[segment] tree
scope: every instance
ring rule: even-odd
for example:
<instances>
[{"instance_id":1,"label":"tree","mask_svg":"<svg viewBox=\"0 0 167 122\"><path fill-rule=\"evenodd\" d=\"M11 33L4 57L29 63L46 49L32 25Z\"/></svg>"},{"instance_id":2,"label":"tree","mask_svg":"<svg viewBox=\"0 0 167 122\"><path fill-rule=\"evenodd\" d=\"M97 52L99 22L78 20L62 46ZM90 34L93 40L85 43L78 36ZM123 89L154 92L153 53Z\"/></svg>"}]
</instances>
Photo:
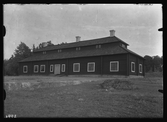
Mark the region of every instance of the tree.
<instances>
[{"instance_id":1,"label":"tree","mask_svg":"<svg viewBox=\"0 0 167 122\"><path fill-rule=\"evenodd\" d=\"M14 56L13 54L9 60L4 60L4 65L5 63L4 68L4 75L18 75L19 71L19 66L18 62L24 59L25 58L29 57L30 55L31 57L32 52L31 54L31 50L25 43L21 42L17 48L15 49Z\"/></svg>"},{"instance_id":2,"label":"tree","mask_svg":"<svg viewBox=\"0 0 167 122\"><path fill-rule=\"evenodd\" d=\"M32 48L33 52L36 50L35 45L34 43L33 45L33 50Z\"/></svg>"},{"instance_id":3,"label":"tree","mask_svg":"<svg viewBox=\"0 0 167 122\"><path fill-rule=\"evenodd\" d=\"M161 58L157 55L155 56L153 56L153 65L154 71L159 71L161 66Z\"/></svg>"},{"instance_id":4,"label":"tree","mask_svg":"<svg viewBox=\"0 0 167 122\"><path fill-rule=\"evenodd\" d=\"M145 62L146 73L147 72L148 72L152 69L153 65L153 61L151 56L146 55L144 56Z\"/></svg>"},{"instance_id":5,"label":"tree","mask_svg":"<svg viewBox=\"0 0 167 122\"><path fill-rule=\"evenodd\" d=\"M40 49L45 47L55 45L50 41L46 42L43 42L39 44L39 47L38 45L36 49ZM44 46L45 45L47 46Z\"/></svg>"}]
</instances>

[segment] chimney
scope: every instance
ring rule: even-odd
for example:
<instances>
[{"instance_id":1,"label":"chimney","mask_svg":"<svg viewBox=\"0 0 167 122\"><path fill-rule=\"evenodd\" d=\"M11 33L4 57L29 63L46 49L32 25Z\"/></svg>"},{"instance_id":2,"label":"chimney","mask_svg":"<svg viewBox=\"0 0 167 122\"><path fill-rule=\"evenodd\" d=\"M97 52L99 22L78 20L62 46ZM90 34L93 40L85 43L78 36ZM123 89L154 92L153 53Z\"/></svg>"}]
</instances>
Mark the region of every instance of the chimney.
<instances>
[{"instance_id":1,"label":"chimney","mask_svg":"<svg viewBox=\"0 0 167 122\"><path fill-rule=\"evenodd\" d=\"M80 36L76 36L76 42L79 42L81 37Z\"/></svg>"},{"instance_id":2,"label":"chimney","mask_svg":"<svg viewBox=\"0 0 167 122\"><path fill-rule=\"evenodd\" d=\"M115 30L110 30L110 37L116 36L115 35Z\"/></svg>"}]
</instances>

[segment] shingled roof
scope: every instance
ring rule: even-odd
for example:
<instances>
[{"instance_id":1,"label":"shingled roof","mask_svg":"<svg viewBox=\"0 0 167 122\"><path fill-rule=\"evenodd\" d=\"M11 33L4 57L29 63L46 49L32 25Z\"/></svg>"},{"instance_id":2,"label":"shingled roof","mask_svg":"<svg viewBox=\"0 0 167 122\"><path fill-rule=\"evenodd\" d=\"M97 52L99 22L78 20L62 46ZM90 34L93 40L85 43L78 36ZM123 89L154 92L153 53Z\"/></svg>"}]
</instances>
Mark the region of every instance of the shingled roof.
<instances>
[{"instance_id":1,"label":"shingled roof","mask_svg":"<svg viewBox=\"0 0 167 122\"><path fill-rule=\"evenodd\" d=\"M68 48L77 47L88 46L90 45L103 44L107 43L120 42L124 43L125 45L129 45L128 44L115 36L111 37L110 35L109 37L105 37L96 39L87 40L76 42L62 44L58 45L50 46L43 48L39 49L33 52L35 52L46 51L60 49Z\"/></svg>"},{"instance_id":2,"label":"shingled roof","mask_svg":"<svg viewBox=\"0 0 167 122\"><path fill-rule=\"evenodd\" d=\"M74 58L81 57L97 56L104 55L109 55L118 54L129 53L121 47L119 46L112 46L114 47L106 48L95 49L89 50L76 51L66 52L55 53L41 54L35 54L32 56L22 60L23 61L19 61L22 62L37 61L47 60L60 59Z\"/></svg>"},{"instance_id":3,"label":"shingled roof","mask_svg":"<svg viewBox=\"0 0 167 122\"><path fill-rule=\"evenodd\" d=\"M73 58L84 57L97 56L108 55L121 54L130 53L134 55L136 55L142 58L144 58L128 49L121 46L111 46L107 48L100 48L96 49L96 48L89 50L83 50L75 51L65 52L53 53L39 54L35 54L19 62L39 61L49 60L62 59ZM34 52L46 51L60 49L76 47L88 46L89 45L94 45L108 43L121 42L125 44L125 45L129 45L120 39L114 36L113 37L109 36L111 37L97 38L99 39L88 40L76 42L70 43L59 45L50 46L40 49Z\"/></svg>"}]
</instances>

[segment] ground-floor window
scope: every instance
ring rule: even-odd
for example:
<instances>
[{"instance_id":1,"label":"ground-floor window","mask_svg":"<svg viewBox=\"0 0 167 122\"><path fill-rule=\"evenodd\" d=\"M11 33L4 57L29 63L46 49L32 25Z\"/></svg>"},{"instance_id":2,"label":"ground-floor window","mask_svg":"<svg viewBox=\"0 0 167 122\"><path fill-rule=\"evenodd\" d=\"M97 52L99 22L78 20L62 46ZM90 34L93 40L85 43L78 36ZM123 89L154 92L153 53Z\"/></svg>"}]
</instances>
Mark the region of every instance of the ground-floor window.
<instances>
[{"instance_id":1,"label":"ground-floor window","mask_svg":"<svg viewBox=\"0 0 167 122\"><path fill-rule=\"evenodd\" d=\"M23 66L23 73L27 73L28 71L28 67L27 66Z\"/></svg>"},{"instance_id":2,"label":"ground-floor window","mask_svg":"<svg viewBox=\"0 0 167 122\"><path fill-rule=\"evenodd\" d=\"M119 61L110 61L110 72L118 72L119 70Z\"/></svg>"},{"instance_id":3,"label":"ground-floor window","mask_svg":"<svg viewBox=\"0 0 167 122\"><path fill-rule=\"evenodd\" d=\"M135 62L131 62L131 72L135 72Z\"/></svg>"},{"instance_id":4,"label":"ground-floor window","mask_svg":"<svg viewBox=\"0 0 167 122\"><path fill-rule=\"evenodd\" d=\"M34 65L34 73L37 73L38 71L38 65Z\"/></svg>"},{"instance_id":5,"label":"ground-floor window","mask_svg":"<svg viewBox=\"0 0 167 122\"><path fill-rule=\"evenodd\" d=\"M139 64L139 73L142 73L142 64Z\"/></svg>"},{"instance_id":6,"label":"ground-floor window","mask_svg":"<svg viewBox=\"0 0 167 122\"><path fill-rule=\"evenodd\" d=\"M65 64L62 64L61 67L61 71L64 72L65 72Z\"/></svg>"},{"instance_id":7,"label":"ground-floor window","mask_svg":"<svg viewBox=\"0 0 167 122\"><path fill-rule=\"evenodd\" d=\"M40 72L45 72L45 65L40 65Z\"/></svg>"},{"instance_id":8,"label":"ground-floor window","mask_svg":"<svg viewBox=\"0 0 167 122\"><path fill-rule=\"evenodd\" d=\"M87 65L87 72L95 72L95 62L89 62Z\"/></svg>"},{"instance_id":9,"label":"ground-floor window","mask_svg":"<svg viewBox=\"0 0 167 122\"><path fill-rule=\"evenodd\" d=\"M80 72L80 63L74 63L73 66L73 72Z\"/></svg>"},{"instance_id":10,"label":"ground-floor window","mask_svg":"<svg viewBox=\"0 0 167 122\"><path fill-rule=\"evenodd\" d=\"M50 65L50 72L53 72L53 65Z\"/></svg>"}]
</instances>

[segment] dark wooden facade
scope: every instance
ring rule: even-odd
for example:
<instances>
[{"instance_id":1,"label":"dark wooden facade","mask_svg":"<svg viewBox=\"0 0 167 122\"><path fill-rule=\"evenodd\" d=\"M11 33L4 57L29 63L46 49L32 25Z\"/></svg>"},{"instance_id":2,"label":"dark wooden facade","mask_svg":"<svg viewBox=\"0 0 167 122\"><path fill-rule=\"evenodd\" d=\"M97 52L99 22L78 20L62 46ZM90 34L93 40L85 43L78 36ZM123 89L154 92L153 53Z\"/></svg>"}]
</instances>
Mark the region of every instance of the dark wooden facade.
<instances>
[{"instance_id":1,"label":"dark wooden facade","mask_svg":"<svg viewBox=\"0 0 167 122\"><path fill-rule=\"evenodd\" d=\"M20 75L47 75L54 74L54 68L52 73L51 71L50 73L50 65L60 64L60 66L63 64L65 64L65 72L62 72L60 67L60 74L65 75L105 75L122 75L126 76L133 75L137 75L144 76L144 61L140 57L132 55L133 54L121 54L117 55L113 55L89 57L75 58L68 59L54 60L44 61L28 62L20 63ZM119 71L117 72L110 72L110 61L118 61L119 63ZM87 64L90 62L94 62L95 64L95 72L87 72ZM80 63L80 72L73 72L73 64L76 63ZM131 69L131 62L135 62L135 72L132 72ZM45 72L40 72L40 65L45 65ZM23 66L28 66L28 71L27 73L23 73ZM38 73L34 73L34 65L38 65L39 69L38 68ZM143 68L142 69L142 73L139 72L139 64L142 64Z\"/></svg>"},{"instance_id":2,"label":"dark wooden facade","mask_svg":"<svg viewBox=\"0 0 167 122\"><path fill-rule=\"evenodd\" d=\"M144 58L138 55L127 49L127 44L121 41L120 40L109 43L104 43L103 45L103 40L101 40L101 44L96 44L88 45L80 46L82 45L72 47L64 48L60 47L60 48L50 50L46 49L39 51L34 52L34 56L26 59L20 62L19 63L19 74L22 75L48 75L55 74L55 66L56 64L60 65L60 75L119 75L128 76L133 75L140 76L144 76ZM110 71L110 62L113 62L111 61L115 61L119 63L118 66L119 66L118 71ZM95 71L91 72L88 72L88 63L89 63L91 62L95 63ZM79 63L80 65L80 71L78 72L74 72L73 65L75 63ZM44 72L40 72L40 68L41 64L45 66L45 70ZM135 65L135 71L132 71L131 63L133 62ZM38 72L34 72L34 66L38 64ZM28 68L26 73L23 70L25 65ZM65 69L66 70L62 71L62 67L63 63L65 65ZM53 71L50 71L50 65L53 65ZM141 67L140 73L139 70L139 63ZM79 47L80 48L79 50L75 49ZM57 51L61 49L61 52ZM37 58L41 58L40 60ZM110 39L108 36L107 39L109 38ZM64 45L67 46L69 45Z\"/></svg>"}]
</instances>

